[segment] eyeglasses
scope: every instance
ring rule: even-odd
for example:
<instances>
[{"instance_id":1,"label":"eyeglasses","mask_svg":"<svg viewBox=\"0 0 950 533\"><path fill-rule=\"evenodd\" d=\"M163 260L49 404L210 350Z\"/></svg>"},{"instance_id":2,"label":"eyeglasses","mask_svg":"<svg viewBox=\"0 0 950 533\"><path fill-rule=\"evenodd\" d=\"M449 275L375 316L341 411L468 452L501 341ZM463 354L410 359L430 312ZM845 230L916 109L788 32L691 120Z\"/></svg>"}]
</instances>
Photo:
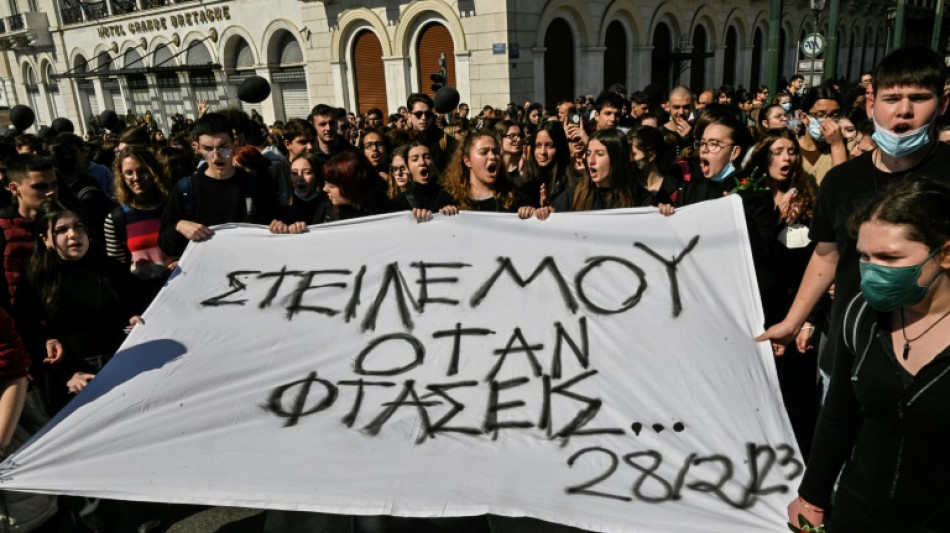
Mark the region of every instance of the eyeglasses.
<instances>
[{"instance_id":1,"label":"eyeglasses","mask_svg":"<svg viewBox=\"0 0 950 533\"><path fill-rule=\"evenodd\" d=\"M422 112L424 111L417 111L410 114L413 116L417 119L421 119L431 117L432 113L428 111Z\"/></svg>"},{"instance_id":2,"label":"eyeglasses","mask_svg":"<svg viewBox=\"0 0 950 533\"><path fill-rule=\"evenodd\" d=\"M840 111L836 111L838 112L833 112L829 114L823 113L817 113L809 115L815 119L820 120L830 119L836 122L842 117Z\"/></svg>"},{"instance_id":3,"label":"eyeglasses","mask_svg":"<svg viewBox=\"0 0 950 533\"><path fill-rule=\"evenodd\" d=\"M520 139L522 139L526 136L522 133L519 133L515 134L508 134L503 136L513 142Z\"/></svg>"},{"instance_id":4,"label":"eyeglasses","mask_svg":"<svg viewBox=\"0 0 950 533\"><path fill-rule=\"evenodd\" d=\"M363 149L374 148L378 149L382 149L385 147L385 143L381 141L378 141L374 142L368 142L363 144Z\"/></svg>"},{"instance_id":5,"label":"eyeglasses","mask_svg":"<svg viewBox=\"0 0 950 533\"><path fill-rule=\"evenodd\" d=\"M229 147L220 147L214 148L202 147L201 152L207 157L213 157L215 153L223 158L227 158L231 156L232 152L232 148L228 146Z\"/></svg>"},{"instance_id":6,"label":"eyeglasses","mask_svg":"<svg viewBox=\"0 0 950 533\"><path fill-rule=\"evenodd\" d=\"M406 166L399 166L401 167L391 166L390 169L391 173L396 174L404 174L408 172L408 170Z\"/></svg>"},{"instance_id":7,"label":"eyeglasses","mask_svg":"<svg viewBox=\"0 0 950 533\"><path fill-rule=\"evenodd\" d=\"M730 146L734 146L733 144L723 143L719 141L711 140L709 141L702 140L694 142L693 147L698 151L702 151L703 147L710 153L717 153L725 147Z\"/></svg>"}]
</instances>

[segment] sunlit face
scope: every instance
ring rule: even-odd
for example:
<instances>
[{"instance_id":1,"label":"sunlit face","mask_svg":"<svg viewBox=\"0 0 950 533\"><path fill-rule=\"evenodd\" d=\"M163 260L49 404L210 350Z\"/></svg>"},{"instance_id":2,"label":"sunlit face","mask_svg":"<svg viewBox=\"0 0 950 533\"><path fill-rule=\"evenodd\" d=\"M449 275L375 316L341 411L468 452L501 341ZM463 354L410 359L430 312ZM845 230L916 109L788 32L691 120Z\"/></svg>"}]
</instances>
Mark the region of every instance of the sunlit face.
<instances>
[{"instance_id":1,"label":"sunlit face","mask_svg":"<svg viewBox=\"0 0 950 533\"><path fill-rule=\"evenodd\" d=\"M363 138L363 151L374 167L378 168L385 163L387 155L386 146L382 136L376 133L366 133Z\"/></svg>"},{"instance_id":2,"label":"sunlit face","mask_svg":"<svg viewBox=\"0 0 950 533\"><path fill-rule=\"evenodd\" d=\"M932 122L940 110L946 109L946 102L929 89L917 86L898 86L885 89L878 89L874 97L872 108L872 114L877 126L899 134L918 129Z\"/></svg>"},{"instance_id":3,"label":"sunlit face","mask_svg":"<svg viewBox=\"0 0 950 533\"><path fill-rule=\"evenodd\" d=\"M814 104L810 110L806 113L802 113L801 120L806 127L809 126L812 120L822 121L828 119L836 121L840 120L841 110L840 105L835 100L827 99L819 99Z\"/></svg>"},{"instance_id":4,"label":"sunlit face","mask_svg":"<svg viewBox=\"0 0 950 533\"><path fill-rule=\"evenodd\" d=\"M12 194L16 199L22 213L27 212L33 212L45 203L57 198L58 188L58 181L54 170L34 171L28 173L27 177L18 182L11 182L8 187Z\"/></svg>"},{"instance_id":5,"label":"sunlit face","mask_svg":"<svg viewBox=\"0 0 950 533\"><path fill-rule=\"evenodd\" d=\"M230 177L234 172L232 157L233 146L231 136L222 133L213 135L200 135L198 141L198 149L208 164L206 172L211 178L225 179Z\"/></svg>"},{"instance_id":6,"label":"sunlit face","mask_svg":"<svg viewBox=\"0 0 950 533\"><path fill-rule=\"evenodd\" d=\"M586 155L588 173L591 179L597 187L610 187L611 162L606 148L598 139L592 139L588 144L588 149Z\"/></svg>"},{"instance_id":7,"label":"sunlit face","mask_svg":"<svg viewBox=\"0 0 950 533\"><path fill-rule=\"evenodd\" d=\"M739 149L734 144L732 137L733 133L731 129L720 124L713 124L706 127L702 137L699 152L700 168L705 178L712 178L719 174L730 161L738 157Z\"/></svg>"},{"instance_id":8,"label":"sunlit face","mask_svg":"<svg viewBox=\"0 0 950 533\"><path fill-rule=\"evenodd\" d=\"M316 141L314 137L307 135L302 136L298 136L291 140L285 140L284 143L286 149L287 149L290 160L294 160L305 153L313 152L313 148Z\"/></svg>"},{"instance_id":9,"label":"sunlit face","mask_svg":"<svg viewBox=\"0 0 950 533\"><path fill-rule=\"evenodd\" d=\"M853 140L857 134L856 128L850 119L842 117L839 121L839 126L841 131L842 137L846 140Z\"/></svg>"},{"instance_id":10,"label":"sunlit face","mask_svg":"<svg viewBox=\"0 0 950 533\"><path fill-rule=\"evenodd\" d=\"M44 244L55 252L62 259L72 261L81 259L89 249L89 236L86 228L77 215L71 212L67 212L59 217L43 237Z\"/></svg>"},{"instance_id":11,"label":"sunlit face","mask_svg":"<svg viewBox=\"0 0 950 533\"><path fill-rule=\"evenodd\" d=\"M424 185L428 183L431 175L432 165L432 158L428 147L424 146L413 146L408 153L408 170L413 182Z\"/></svg>"},{"instance_id":12,"label":"sunlit face","mask_svg":"<svg viewBox=\"0 0 950 533\"><path fill-rule=\"evenodd\" d=\"M676 117L684 119L684 120L688 118L690 112L691 100L691 96L671 96L669 99L669 112L671 117Z\"/></svg>"},{"instance_id":13,"label":"sunlit face","mask_svg":"<svg viewBox=\"0 0 950 533\"><path fill-rule=\"evenodd\" d=\"M533 155L538 166L543 168L552 164L556 159L556 148L553 140L548 132L544 130L539 130L535 135Z\"/></svg>"},{"instance_id":14,"label":"sunlit face","mask_svg":"<svg viewBox=\"0 0 950 533\"><path fill-rule=\"evenodd\" d=\"M541 114L538 109L532 109L528 115L528 120L531 124L537 126L540 122Z\"/></svg>"},{"instance_id":15,"label":"sunlit face","mask_svg":"<svg viewBox=\"0 0 950 533\"><path fill-rule=\"evenodd\" d=\"M406 160L401 156L393 156L390 167L390 171L394 181L398 187L404 187L409 183L410 175Z\"/></svg>"},{"instance_id":16,"label":"sunlit face","mask_svg":"<svg viewBox=\"0 0 950 533\"><path fill-rule=\"evenodd\" d=\"M124 183L135 197L143 197L151 193L155 188L154 178L149 171L137 158L131 157L126 157L121 164L121 171Z\"/></svg>"},{"instance_id":17,"label":"sunlit face","mask_svg":"<svg viewBox=\"0 0 950 533\"><path fill-rule=\"evenodd\" d=\"M308 198L317 192L317 188L319 184L318 176L308 160L304 158L297 158L291 165L291 183L297 195L303 198Z\"/></svg>"},{"instance_id":18,"label":"sunlit face","mask_svg":"<svg viewBox=\"0 0 950 533\"><path fill-rule=\"evenodd\" d=\"M861 261L889 267L904 267L913 266L923 263L932 250L925 243L907 239L907 226L888 224L875 219L862 224L859 229L857 247ZM917 282L918 286L925 286L936 276L941 269L942 254L938 253L935 257L923 264Z\"/></svg>"},{"instance_id":19,"label":"sunlit face","mask_svg":"<svg viewBox=\"0 0 950 533\"><path fill-rule=\"evenodd\" d=\"M463 156L463 164L469 169L472 182L477 182L490 188L494 185L500 171L501 162L499 145L492 136L482 136L474 141L468 153Z\"/></svg>"},{"instance_id":20,"label":"sunlit face","mask_svg":"<svg viewBox=\"0 0 950 533\"><path fill-rule=\"evenodd\" d=\"M771 179L779 182L783 182L788 180L797 162L799 156L797 147L791 140L783 138L778 138L769 148L769 161L768 174Z\"/></svg>"},{"instance_id":21,"label":"sunlit face","mask_svg":"<svg viewBox=\"0 0 950 533\"><path fill-rule=\"evenodd\" d=\"M344 196L341 189L337 185L326 182L324 184L323 191L327 194L328 198L332 205L339 206L352 205L351 201Z\"/></svg>"},{"instance_id":22,"label":"sunlit face","mask_svg":"<svg viewBox=\"0 0 950 533\"><path fill-rule=\"evenodd\" d=\"M788 116L782 108L776 107L770 107L765 117L764 124L765 128L769 130L782 129L786 128L788 123Z\"/></svg>"},{"instance_id":23,"label":"sunlit face","mask_svg":"<svg viewBox=\"0 0 950 533\"><path fill-rule=\"evenodd\" d=\"M619 120L620 112L619 108L608 106L604 106L597 114L595 118L597 126L597 129L607 129L616 127Z\"/></svg>"},{"instance_id":24,"label":"sunlit face","mask_svg":"<svg viewBox=\"0 0 950 533\"><path fill-rule=\"evenodd\" d=\"M338 122L335 115L331 114L327 115L314 115L312 119L313 126L316 130L318 140L325 144L332 144L336 137L338 129Z\"/></svg>"},{"instance_id":25,"label":"sunlit face","mask_svg":"<svg viewBox=\"0 0 950 533\"><path fill-rule=\"evenodd\" d=\"M417 101L413 103L412 109L409 114L409 124L411 129L418 131L425 131L434 117L428 105L425 102Z\"/></svg>"},{"instance_id":26,"label":"sunlit face","mask_svg":"<svg viewBox=\"0 0 950 533\"><path fill-rule=\"evenodd\" d=\"M524 146L524 136L520 127L516 125L511 125L502 139L502 148L505 153L513 154L520 153Z\"/></svg>"}]
</instances>

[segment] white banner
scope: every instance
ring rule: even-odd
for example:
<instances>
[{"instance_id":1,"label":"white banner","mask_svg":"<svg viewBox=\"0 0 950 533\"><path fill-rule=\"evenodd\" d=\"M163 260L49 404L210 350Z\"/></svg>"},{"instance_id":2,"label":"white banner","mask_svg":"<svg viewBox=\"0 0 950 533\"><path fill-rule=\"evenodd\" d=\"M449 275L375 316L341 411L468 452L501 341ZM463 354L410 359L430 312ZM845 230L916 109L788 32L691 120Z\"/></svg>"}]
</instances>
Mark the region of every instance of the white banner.
<instances>
[{"instance_id":1,"label":"white banner","mask_svg":"<svg viewBox=\"0 0 950 533\"><path fill-rule=\"evenodd\" d=\"M29 445L0 466L0 488L125 499L360 514L429 517L485 514L534 517L602 532L755 532L784 530L784 508L802 473L800 456L782 406L770 352L752 341L762 322L740 200L734 197L689 207L666 219L650 209L555 215L548 221L520 220L512 215L467 213L416 224L406 212L318 227L301 236L275 236L258 227L220 227L209 241L189 246L177 272L109 366Z\"/></svg>"}]
</instances>

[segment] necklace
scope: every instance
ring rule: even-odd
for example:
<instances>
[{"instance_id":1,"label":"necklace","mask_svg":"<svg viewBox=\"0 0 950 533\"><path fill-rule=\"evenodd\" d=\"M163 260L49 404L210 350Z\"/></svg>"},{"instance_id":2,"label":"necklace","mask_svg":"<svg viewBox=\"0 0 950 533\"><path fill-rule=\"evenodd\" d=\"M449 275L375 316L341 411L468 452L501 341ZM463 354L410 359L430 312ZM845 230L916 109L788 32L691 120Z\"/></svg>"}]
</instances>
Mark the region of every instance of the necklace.
<instances>
[{"instance_id":1,"label":"necklace","mask_svg":"<svg viewBox=\"0 0 950 533\"><path fill-rule=\"evenodd\" d=\"M911 343L920 339L930 331L945 318L950 315L950 309L921 333L917 336L909 339L906 335L905 325L904 308L901 308L902 331L902 335L905 341L902 356L905 361L908 359L911 347Z\"/></svg>"}]
</instances>

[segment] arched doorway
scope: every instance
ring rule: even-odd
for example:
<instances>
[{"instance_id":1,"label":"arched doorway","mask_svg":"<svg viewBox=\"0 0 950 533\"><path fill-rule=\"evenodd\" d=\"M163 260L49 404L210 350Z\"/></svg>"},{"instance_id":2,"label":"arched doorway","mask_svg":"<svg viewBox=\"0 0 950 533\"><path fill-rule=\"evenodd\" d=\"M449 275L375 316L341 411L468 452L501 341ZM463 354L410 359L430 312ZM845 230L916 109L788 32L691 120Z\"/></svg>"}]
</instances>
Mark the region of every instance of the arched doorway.
<instances>
[{"instance_id":1,"label":"arched doorway","mask_svg":"<svg viewBox=\"0 0 950 533\"><path fill-rule=\"evenodd\" d=\"M761 82L761 71L763 52L763 34L760 28L757 28L754 33L751 62L750 83L750 87L757 87Z\"/></svg>"},{"instance_id":2,"label":"arched doorway","mask_svg":"<svg viewBox=\"0 0 950 533\"><path fill-rule=\"evenodd\" d=\"M438 23L430 23L421 30L418 37L416 54L419 92L434 96L435 91L431 89L432 84L431 75L439 71L440 67L440 59L444 54L447 83L452 86L456 87L456 75L454 42L446 26Z\"/></svg>"},{"instance_id":3,"label":"arched doorway","mask_svg":"<svg viewBox=\"0 0 950 533\"><path fill-rule=\"evenodd\" d=\"M738 45L737 31L734 26L729 26L726 33L723 69L723 84L736 85L736 69Z\"/></svg>"},{"instance_id":4,"label":"arched doorway","mask_svg":"<svg viewBox=\"0 0 950 533\"><path fill-rule=\"evenodd\" d=\"M705 28L701 25L697 25L693 32L692 41L692 53L694 56L690 63L690 88L692 92L697 94L705 88L705 64L706 60L705 55L706 51L707 37Z\"/></svg>"},{"instance_id":5,"label":"arched doorway","mask_svg":"<svg viewBox=\"0 0 950 533\"><path fill-rule=\"evenodd\" d=\"M231 99L244 111L249 113L253 110L260 113L262 109L261 103L250 103L242 101L237 98L237 91L240 85L249 77L257 75L254 66L256 62L252 48L243 37L236 36L225 50L224 59L224 64L228 77Z\"/></svg>"},{"instance_id":6,"label":"arched doorway","mask_svg":"<svg viewBox=\"0 0 950 533\"><path fill-rule=\"evenodd\" d=\"M131 102L130 107L137 115L142 116L146 110L152 111L153 114L161 110L152 110L148 83L146 77L143 73L126 74L126 80ZM124 54L123 65L123 69L140 69L144 67L142 56L136 49L130 49ZM156 115L155 119L159 119Z\"/></svg>"},{"instance_id":7,"label":"arched doorway","mask_svg":"<svg viewBox=\"0 0 950 533\"><path fill-rule=\"evenodd\" d=\"M625 30L621 22L615 20L608 25L605 41L604 71L603 88L606 90L616 83L626 86L627 60L627 39Z\"/></svg>"},{"instance_id":8,"label":"arched doorway","mask_svg":"<svg viewBox=\"0 0 950 533\"><path fill-rule=\"evenodd\" d=\"M24 68L24 78L28 100L28 104L35 114L35 121L34 128L37 129L43 125L49 125L50 121L49 114L46 105L42 104L39 88L37 76L32 66L26 65Z\"/></svg>"},{"instance_id":9,"label":"arched doorway","mask_svg":"<svg viewBox=\"0 0 950 533\"><path fill-rule=\"evenodd\" d=\"M156 85L164 116L168 117L170 126L171 117L177 114L185 114L185 95L177 72L178 64L175 55L167 44L158 44L152 54L152 64L156 74Z\"/></svg>"},{"instance_id":10,"label":"arched doorway","mask_svg":"<svg viewBox=\"0 0 950 533\"><path fill-rule=\"evenodd\" d=\"M214 64L211 52L203 42L192 42L189 46L185 55L189 82L193 92L194 99L200 101L206 101L212 109L220 109L226 106L227 102L220 102L220 93L214 73Z\"/></svg>"},{"instance_id":11,"label":"arched doorway","mask_svg":"<svg viewBox=\"0 0 950 533\"><path fill-rule=\"evenodd\" d=\"M93 116L98 116L100 111L95 94L95 88L90 78L76 77L76 85L79 95L80 104L87 121ZM89 73L89 65L87 59L80 55L75 58L71 71L77 75Z\"/></svg>"},{"instance_id":12,"label":"arched doorway","mask_svg":"<svg viewBox=\"0 0 950 533\"><path fill-rule=\"evenodd\" d=\"M276 33L273 38L276 42L276 48L272 48L271 64L279 65L271 73L272 82L277 85L275 90L279 92L282 109L276 110L279 118L286 120L293 118L304 118L309 115L311 108L308 95L304 67L304 59L300 44L294 35L288 31L283 30Z\"/></svg>"},{"instance_id":13,"label":"arched doorway","mask_svg":"<svg viewBox=\"0 0 950 533\"><path fill-rule=\"evenodd\" d=\"M363 30L354 38L351 55L353 64L353 76L355 88L358 112L365 113L372 108L382 109L384 114L388 113L385 72L382 57L382 45L374 32L369 30Z\"/></svg>"},{"instance_id":14,"label":"arched doorway","mask_svg":"<svg viewBox=\"0 0 950 533\"><path fill-rule=\"evenodd\" d=\"M560 100L574 100L575 74L574 39L569 25L564 19L556 18L549 26L546 32L544 43L546 50L544 59L545 99L549 104L555 104Z\"/></svg>"},{"instance_id":15,"label":"arched doorway","mask_svg":"<svg viewBox=\"0 0 950 533\"><path fill-rule=\"evenodd\" d=\"M671 87L671 62L672 38L670 30L666 24L661 22L654 28L653 43L651 77L651 82L661 88L664 92L668 92Z\"/></svg>"},{"instance_id":16,"label":"arched doorway","mask_svg":"<svg viewBox=\"0 0 950 533\"><path fill-rule=\"evenodd\" d=\"M52 107L51 112L52 118L65 117L66 113L65 105L60 87L59 80L55 79L52 65L47 62L45 66L44 79Z\"/></svg>"}]
</instances>

